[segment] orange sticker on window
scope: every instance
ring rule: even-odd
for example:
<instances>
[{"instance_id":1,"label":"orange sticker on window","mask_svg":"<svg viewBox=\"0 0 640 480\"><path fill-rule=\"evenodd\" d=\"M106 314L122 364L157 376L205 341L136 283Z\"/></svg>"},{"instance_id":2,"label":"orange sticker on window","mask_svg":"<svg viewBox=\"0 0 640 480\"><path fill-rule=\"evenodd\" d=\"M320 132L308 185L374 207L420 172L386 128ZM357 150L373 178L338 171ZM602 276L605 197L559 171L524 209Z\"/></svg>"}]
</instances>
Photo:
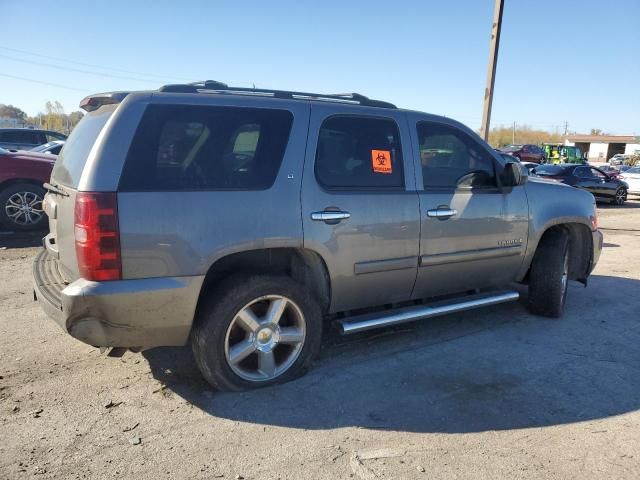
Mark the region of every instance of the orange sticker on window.
<instances>
[{"instance_id":1,"label":"orange sticker on window","mask_svg":"<svg viewBox=\"0 0 640 480\"><path fill-rule=\"evenodd\" d=\"M391 152L387 150L371 150L372 162L372 167L374 172L378 173L391 174L392 172Z\"/></svg>"}]
</instances>

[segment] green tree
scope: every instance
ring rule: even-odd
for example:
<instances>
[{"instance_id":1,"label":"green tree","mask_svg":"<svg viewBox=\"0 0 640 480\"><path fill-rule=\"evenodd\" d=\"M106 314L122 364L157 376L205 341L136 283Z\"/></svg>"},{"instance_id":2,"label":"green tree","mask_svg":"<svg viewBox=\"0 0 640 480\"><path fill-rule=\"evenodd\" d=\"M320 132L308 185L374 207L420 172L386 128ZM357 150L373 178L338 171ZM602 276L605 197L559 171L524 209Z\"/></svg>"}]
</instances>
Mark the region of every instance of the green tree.
<instances>
[{"instance_id":1,"label":"green tree","mask_svg":"<svg viewBox=\"0 0 640 480\"><path fill-rule=\"evenodd\" d=\"M45 112L42 119L43 121L43 127L50 130L63 131L66 126L66 119L63 106L58 100L53 102L49 101L45 105Z\"/></svg>"},{"instance_id":2,"label":"green tree","mask_svg":"<svg viewBox=\"0 0 640 480\"><path fill-rule=\"evenodd\" d=\"M70 113L67 117L68 117L69 128L70 130L74 128L84 116L84 113L80 111L75 111Z\"/></svg>"},{"instance_id":3,"label":"green tree","mask_svg":"<svg viewBox=\"0 0 640 480\"><path fill-rule=\"evenodd\" d=\"M0 104L0 117L6 117L15 119L24 124L27 118L27 114L19 108L12 105L8 105Z\"/></svg>"}]
</instances>

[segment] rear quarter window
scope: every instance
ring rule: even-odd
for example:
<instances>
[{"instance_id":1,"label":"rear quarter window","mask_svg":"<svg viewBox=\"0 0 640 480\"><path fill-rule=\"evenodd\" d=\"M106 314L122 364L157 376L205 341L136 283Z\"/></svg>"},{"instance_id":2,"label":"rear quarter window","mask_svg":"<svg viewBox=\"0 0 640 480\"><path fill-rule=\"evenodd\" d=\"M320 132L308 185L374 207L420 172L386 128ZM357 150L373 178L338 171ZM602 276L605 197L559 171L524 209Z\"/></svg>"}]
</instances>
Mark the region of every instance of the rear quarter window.
<instances>
[{"instance_id":1,"label":"rear quarter window","mask_svg":"<svg viewBox=\"0 0 640 480\"><path fill-rule=\"evenodd\" d=\"M52 174L52 179L62 184L73 188L77 188L90 151L109 118L117 106L113 105L103 107L93 112L86 114L72 132L66 141L65 147L60 153L56 161Z\"/></svg>"},{"instance_id":2,"label":"rear quarter window","mask_svg":"<svg viewBox=\"0 0 640 480\"><path fill-rule=\"evenodd\" d=\"M150 105L145 112L129 151L119 186L120 191L261 190L270 188L274 182L285 152L293 119L292 113L284 110L230 107L176 105Z\"/></svg>"}]
</instances>

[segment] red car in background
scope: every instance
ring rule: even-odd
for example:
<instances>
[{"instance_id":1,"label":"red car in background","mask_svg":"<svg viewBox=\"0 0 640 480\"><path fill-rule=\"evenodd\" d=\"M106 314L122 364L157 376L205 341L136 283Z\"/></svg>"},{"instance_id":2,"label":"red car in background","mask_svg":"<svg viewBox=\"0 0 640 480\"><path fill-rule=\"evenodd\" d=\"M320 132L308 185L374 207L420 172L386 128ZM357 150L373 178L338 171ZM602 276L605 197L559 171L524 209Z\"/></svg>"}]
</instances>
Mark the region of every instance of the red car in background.
<instances>
[{"instance_id":1,"label":"red car in background","mask_svg":"<svg viewBox=\"0 0 640 480\"><path fill-rule=\"evenodd\" d=\"M42 185L49 181L56 156L51 154L43 154L24 151L13 152L0 148L0 227L5 230L18 231L36 230L45 227L47 223L42 204L45 192Z\"/></svg>"},{"instance_id":2,"label":"red car in background","mask_svg":"<svg viewBox=\"0 0 640 480\"><path fill-rule=\"evenodd\" d=\"M523 145L509 145L505 147L497 148L500 152L508 154L518 158L523 162L531 162L540 164L545 163L546 159L544 150L536 145L528 144Z\"/></svg>"}]
</instances>

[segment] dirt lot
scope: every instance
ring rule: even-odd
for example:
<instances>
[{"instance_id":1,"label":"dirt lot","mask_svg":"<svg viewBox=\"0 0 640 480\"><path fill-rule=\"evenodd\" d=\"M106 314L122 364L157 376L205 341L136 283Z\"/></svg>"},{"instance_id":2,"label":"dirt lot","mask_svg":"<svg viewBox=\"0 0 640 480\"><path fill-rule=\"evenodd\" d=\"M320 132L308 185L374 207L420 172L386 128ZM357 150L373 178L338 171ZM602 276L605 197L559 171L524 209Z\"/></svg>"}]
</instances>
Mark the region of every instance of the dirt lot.
<instances>
[{"instance_id":1,"label":"dirt lot","mask_svg":"<svg viewBox=\"0 0 640 480\"><path fill-rule=\"evenodd\" d=\"M631 202L624 208L601 207L600 220L606 239L602 258L586 290L576 283L570 287L566 317L560 321L533 317L518 302L344 339L329 332L322 355L314 369L302 379L283 386L242 394L211 393L199 376L188 349L166 348L111 359L63 334L32 301L30 263L37 250L37 237L0 235L0 277L0 478L95 478L360 479L517 478L639 479L640 471L640 202Z\"/></svg>"}]
</instances>

